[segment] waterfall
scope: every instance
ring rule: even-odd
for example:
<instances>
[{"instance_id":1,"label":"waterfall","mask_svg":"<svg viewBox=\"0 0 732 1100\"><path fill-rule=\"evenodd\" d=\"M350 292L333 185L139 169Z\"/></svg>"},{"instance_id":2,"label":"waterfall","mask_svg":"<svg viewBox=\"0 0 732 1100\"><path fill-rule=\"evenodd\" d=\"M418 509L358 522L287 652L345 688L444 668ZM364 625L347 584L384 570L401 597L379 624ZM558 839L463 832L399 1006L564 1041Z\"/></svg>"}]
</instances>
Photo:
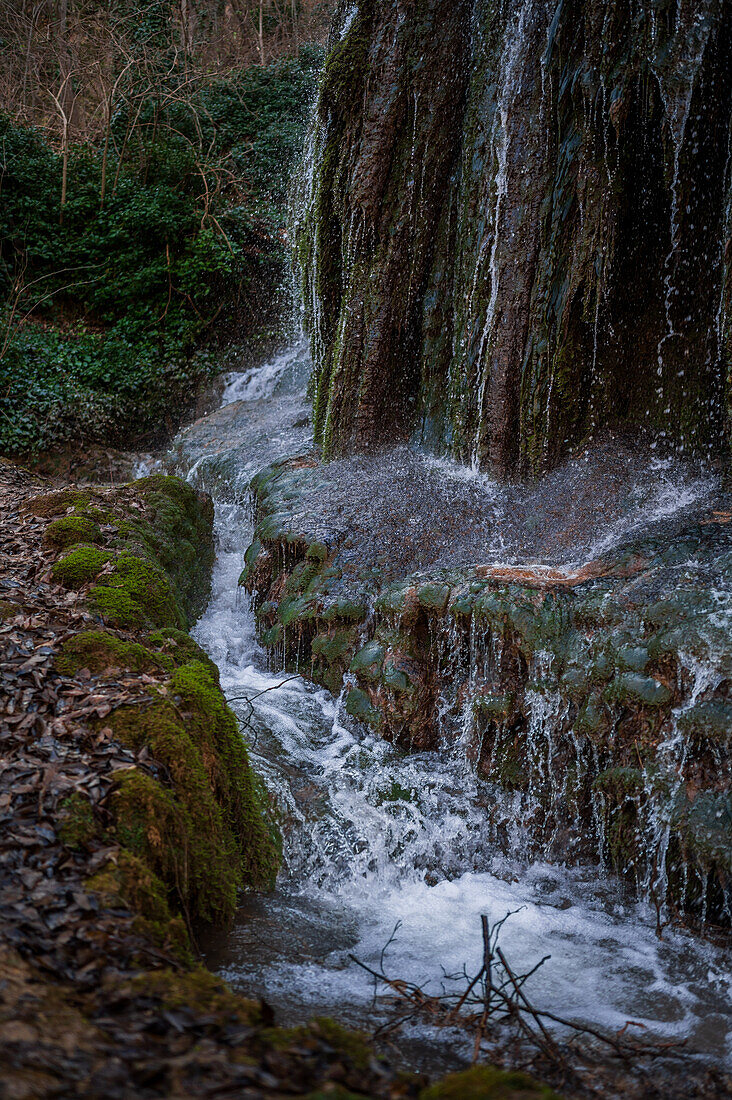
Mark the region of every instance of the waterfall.
<instances>
[{"instance_id":1,"label":"waterfall","mask_svg":"<svg viewBox=\"0 0 732 1100\"><path fill-rule=\"evenodd\" d=\"M717 464L724 454L729 291L725 252L731 209L732 40L722 0L658 5L532 0L424 0L423 5L339 3L297 193L293 233L312 363L313 437L306 423L308 358L301 343L257 370L228 378L222 410L180 434L177 467L216 496L220 551L211 605L197 626L279 810L284 840L284 869L273 897L246 900L246 914L218 965L230 980L273 1001L291 1018L316 1009L363 1024L373 992L350 955L378 964L387 941L390 973L432 989L477 959L479 915L500 919L510 909L506 948L520 969L551 953L534 995L547 1009L619 1030L631 1016L657 1036L686 1038L712 1058L727 1057L729 976L722 952L670 919L681 914L699 930L732 923L729 780L731 507Z\"/></svg>"},{"instance_id":2,"label":"waterfall","mask_svg":"<svg viewBox=\"0 0 732 1100\"><path fill-rule=\"evenodd\" d=\"M728 153L732 99L732 46L723 0L650 8L636 0L623 7L606 0L573 3L428 0L422 20L399 9L356 7L333 44L321 92L309 214L299 236L306 310L315 363L316 437L328 457L416 437L468 464L507 477L541 475L607 425L621 426L684 453L721 453L725 445L727 369L715 330L727 275L723 253L729 190Z\"/></svg>"},{"instance_id":3,"label":"waterfall","mask_svg":"<svg viewBox=\"0 0 732 1100\"><path fill-rule=\"evenodd\" d=\"M514 101L520 90L519 69L525 62L528 22L537 16L535 0L524 0L507 37L498 78L498 102L491 133L491 159L495 161L494 196L490 224L490 254L489 267L490 291L483 330L477 356L479 376L477 427L471 457L471 465L476 472L480 466L480 443L485 411L485 394L490 372L490 361L485 360L490 351L499 292L500 273L498 259L503 230L502 221L502 209L508 200L508 150L510 139L510 121ZM503 247L511 246L509 241Z\"/></svg>"},{"instance_id":4,"label":"waterfall","mask_svg":"<svg viewBox=\"0 0 732 1100\"><path fill-rule=\"evenodd\" d=\"M339 697L283 671L285 644L267 652L257 643L254 608L237 583L252 530L246 484L262 463L303 452L310 440L301 418L308 357L299 345L258 368L228 375L221 409L181 432L174 449L176 467L215 495L218 550L211 601L194 634L220 668L222 685L239 717L255 763L277 803L284 839L284 867L274 895L247 899L227 948L209 958L234 985L275 1004L284 1021L319 1011L357 1025L374 1019L371 984L349 960L349 953L375 965L397 922L402 922L385 960L389 973L436 989L447 973L473 968L480 950L480 913L496 920L515 910L504 931L503 946L515 967L529 969L545 954L553 956L532 982L532 1000L550 1010L617 1029L631 1016L665 1038L683 1037L715 1057L722 1057L728 1026L724 1016L730 981L723 952L677 928L655 937L655 913L587 864L570 865L561 806L571 788L570 776L590 767L557 688L560 667L551 651L538 649L526 669L527 743L516 765L530 764L529 782L502 788L495 780L498 742L510 716L511 700L500 696L512 650L511 637L478 616L435 619L428 642L431 659L442 671L438 713L440 750L407 753L350 719L344 705L354 677L346 677ZM476 481L469 472L427 459L415 469L422 493L440 483L474 494ZM701 668L678 714L677 740L684 716L715 679ZM436 1050L457 1042L453 1035L431 1033L419 1025L412 1032ZM646 495L615 533L648 520L650 498ZM493 502L492 525L504 504L495 486L486 481L480 499ZM598 845L605 819L602 791L596 793L596 832L587 843ZM372 608L359 632L360 645L385 614ZM498 558L512 555L510 528L492 544ZM671 487L655 496L659 513L673 511ZM669 739L668 766L672 774L681 749ZM507 511L515 514L523 498L508 493ZM546 829L538 845L535 822L546 814ZM703 488L687 487L687 501L697 499ZM648 828L649 847L663 842ZM576 753L574 774L566 746Z\"/></svg>"}]
</instances>

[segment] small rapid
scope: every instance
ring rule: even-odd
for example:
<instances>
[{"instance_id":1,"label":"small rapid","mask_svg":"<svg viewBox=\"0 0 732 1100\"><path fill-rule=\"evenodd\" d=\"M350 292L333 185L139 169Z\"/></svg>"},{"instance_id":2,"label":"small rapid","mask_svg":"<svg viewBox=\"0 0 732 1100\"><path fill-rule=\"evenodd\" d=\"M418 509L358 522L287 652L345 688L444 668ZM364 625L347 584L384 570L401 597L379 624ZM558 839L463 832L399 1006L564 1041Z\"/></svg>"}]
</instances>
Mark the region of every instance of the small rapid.
<instances>
[{"instance_id":1,"label":"small rapid","mask_svg":"<svg viewBox=\"0 0 732 1100\"><path fill-rule=\"evenodd\" d=\"M256 639L253 613L238 580L253 530L247 488L251 475L270 462L307 449L310 439L304 391L309 365L305 347L299 343L259 368L226 376L222 408L180 433L173 450L172 466L215 497L218 550L210 602L194 633L221 671L221 684L240 722L254 762L276 799L284 840L283 869L273 895L245 897L237 926L224 942L212 945L208 961L240 990L267 998L286 1022L319 1012L356 1024L373 1023L381 1011L373 1008L373 981L349 956L378 967L384 947L397 929L382 962L387 973L437 992L451 975L480 968L480 914L494 921L512 913L501 934L501 946L516 972L529 971L545 954L552 957L529 981L534 1004L563 1016L616 1029L631 1019L662 1038L686 1038L690 1047L719 1061L731 1058L730 968L723 949L670 926L657 938L655 911L633 900L601 868L535 861L520 855L524 850L520 814L512 823L505 856L490 845L486 824L497 802L495 789L477 776L459 739L454 739L439 753L406 754L366 731L345 714L341 700L293 675L273 669ZM431 1038L459 1062L464 1052L456 1035L444 1031ZM460 484L468 475L426 459L436 474ZM662 470L661 516L672 510L666 471ZM704 486L692 482L684 491L696 500ZM648 495L641 502L648 516Z\"/></svg>"}]
</instances>

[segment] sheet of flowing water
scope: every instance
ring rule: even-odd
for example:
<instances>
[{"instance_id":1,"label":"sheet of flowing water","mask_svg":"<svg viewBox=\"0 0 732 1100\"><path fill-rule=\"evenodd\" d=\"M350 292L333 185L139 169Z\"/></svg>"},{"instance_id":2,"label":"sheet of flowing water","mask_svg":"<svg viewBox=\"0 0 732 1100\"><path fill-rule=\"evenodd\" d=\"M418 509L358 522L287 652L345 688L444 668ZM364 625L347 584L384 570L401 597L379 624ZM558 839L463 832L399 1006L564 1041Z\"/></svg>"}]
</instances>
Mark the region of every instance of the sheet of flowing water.
<instances>
[{"instance_id":1,"label":"sheet of flowing water","mask_svg":"<svg viewBox=\"0 0 732 1100\"><path fill-rule=\"evenodd\" d=\"M201 425L182 433L177 466L188 464L191 479L209 488L217 498L218 553L210 605L196 627L196 637L220 667L223 689L245 724L253 761L278 799L285 841L284 866L274 894L245 900L237 926L224 944L213 945L209 959L236 988L266 997L286 1022L321 1012L352 1023L373 1022L372 981L349 958L350 952L374 967L397 922L400 927L383 960L387 973L438 990L446 974L479 969L481 913L495 920L516 909L500 936L503 949L517 972L530 969L544 954L552 957L530 981L532 1002L555 1013L616 1028L632 1018L662 1036L682 1037L716 1059L731 1058L730 975L724 952L681 931L667 929L659 942L648 908L632 902L600 870L507 860L485 848L483 826L493 795L490 787L476 778L458 745L440 754L405 755L345 720L340 701L304 681L271 671L255 637L253 616L237 582L252 529L245 488L254 470L307 446L308 435L297 399L308 366L301 346L246 376L230 375L223 401L237 418L237 438L226 444L215 413L212 434L197 457L191 439L201 439ZM443 1032L431 1039L448 1047L457 1040ZM277 425L263 439L262 424Z\"/></svg>"}]
</instances>

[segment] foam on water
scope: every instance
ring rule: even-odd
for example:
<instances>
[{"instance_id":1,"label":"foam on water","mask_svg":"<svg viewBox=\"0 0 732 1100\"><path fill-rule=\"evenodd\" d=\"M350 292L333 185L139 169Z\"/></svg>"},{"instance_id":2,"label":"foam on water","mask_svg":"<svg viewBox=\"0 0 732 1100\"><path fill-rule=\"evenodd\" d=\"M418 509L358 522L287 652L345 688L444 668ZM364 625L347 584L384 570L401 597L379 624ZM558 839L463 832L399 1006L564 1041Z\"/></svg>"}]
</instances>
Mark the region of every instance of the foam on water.
<instances>
[{"instance_id":1,"label":"foam on water","mask_svg":"<svg viewBox=\"0 0 732 1100\"><path fill-rule=\"evenodd\" d=\"M232 371L223 376L224 388L220 405L225 406L238 401L252 401L269 396L277 386L281 384L287 375L292 373L306 352L306 342L301 339L278 353L270 360L264 364L253 367L245 371Z\"/></svg>"},{"instance_id":2,"label":"foam on water","mask_svg":"<svg viewBox=\"0 0 732 1100\"><path fill-rule=\"evenodd\" d=\"M220 668L223 688L246 727L254 761L278 799L285 837L284 868L275 895L247 900L242 919L225 947L211 957L228 980L249 993L261 993L288 1018L321 1010L355 1023L370 1016L373 987L369 977L348 959L349 952L374 966L397 922L402 924L384 960L388 974L438 989L446 974L479 969L481 913L494 920L518 909L502 931L501 945L516 971L526 971L547 953L552 957L530 981L535 1005L562 1015L615 1028L632 1018L663 1037L682 1037L717 1059L731 1058L730 969L722 951L680 930L667 929L661 941L655 936L655 913L631 901L598 868L571 868L539 862L510 862L489 849L485 825L497 793L475 775L458 740L441 754L405 755L347 721L339 700L298 678L273 674L255 638L253 615L237 584L252 529L248 508L220 500L217 507L218 554L210 603L194 634ZM227 383L227 395L249 393L261 404L285 370L275 363ZM521 821L516 820L509 850L521 851Z\"/></svg>"}]
</instances>

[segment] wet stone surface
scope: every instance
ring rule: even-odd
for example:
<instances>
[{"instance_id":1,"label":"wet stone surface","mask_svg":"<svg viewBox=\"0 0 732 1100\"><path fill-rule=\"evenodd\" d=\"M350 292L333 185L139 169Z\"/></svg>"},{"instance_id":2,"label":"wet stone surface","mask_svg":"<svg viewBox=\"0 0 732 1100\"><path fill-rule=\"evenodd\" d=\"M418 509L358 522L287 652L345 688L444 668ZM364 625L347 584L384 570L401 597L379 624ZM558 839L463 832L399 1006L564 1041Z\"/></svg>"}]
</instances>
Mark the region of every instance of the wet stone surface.
<instances>
[{"instance_id":1,"label":"wet stone surface","mask_svg":"<svg viewBox=\"0 0 732 1100\"><path fill-rule=\"evenodd\" d=\"M506 487L406 449L321 465L310 455L274 465L255 477L256 525L241 581L253 595L260 639L286 668L299 668L337 694L345 684L347 713L404 748L422 750L460 744L477 769L509 799L508 818L521 806L521 817L544 857L603 858L658 905L680 906L692 920L730 923L730 784L732 532L730 498L715 478L608 436L531 488ZM501 812L487 832L497 844L507 823Z\"/></svg>"}]
</instances>

